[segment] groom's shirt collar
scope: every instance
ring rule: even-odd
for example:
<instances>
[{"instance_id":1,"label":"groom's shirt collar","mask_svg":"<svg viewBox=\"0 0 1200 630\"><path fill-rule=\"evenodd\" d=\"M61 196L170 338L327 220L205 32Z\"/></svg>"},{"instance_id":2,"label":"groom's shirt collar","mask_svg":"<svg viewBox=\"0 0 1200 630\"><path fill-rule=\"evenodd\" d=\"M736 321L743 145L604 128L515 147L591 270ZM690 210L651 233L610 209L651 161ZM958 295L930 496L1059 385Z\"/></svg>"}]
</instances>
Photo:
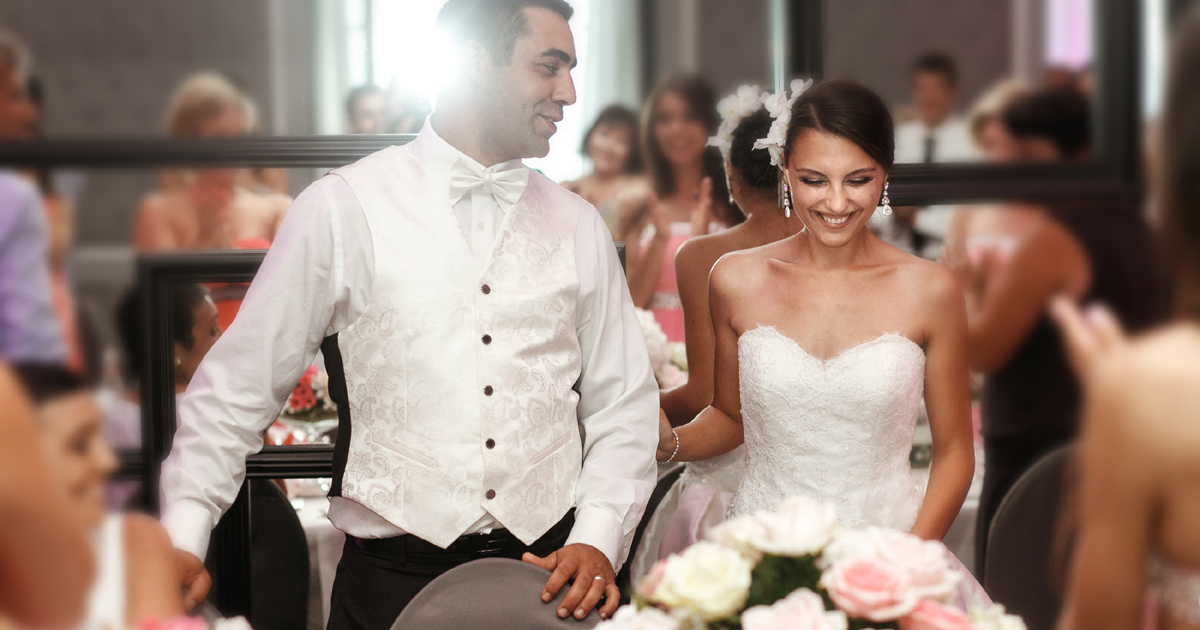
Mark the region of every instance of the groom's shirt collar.
<instances>
[{"instance_id":1,"label":"groom's shirt collar","mask_svg":"<svg viewBox=\"0 0 1200 630\"><path fill-rule=\"evenodd\" d=\"M415 156L422 165L433 182L447 197L449 203L452 207L460 201L461 197L452 197L450 190L451 170L459 160L463 160L474 169L499 172L525 167L520 159L506 161L486 169L477 161L462 152L443 139L431 126L431 115L426 121L411 145ZM497 204L502 210L506 210L503 204Z\"/></svg>"}]
</instances>

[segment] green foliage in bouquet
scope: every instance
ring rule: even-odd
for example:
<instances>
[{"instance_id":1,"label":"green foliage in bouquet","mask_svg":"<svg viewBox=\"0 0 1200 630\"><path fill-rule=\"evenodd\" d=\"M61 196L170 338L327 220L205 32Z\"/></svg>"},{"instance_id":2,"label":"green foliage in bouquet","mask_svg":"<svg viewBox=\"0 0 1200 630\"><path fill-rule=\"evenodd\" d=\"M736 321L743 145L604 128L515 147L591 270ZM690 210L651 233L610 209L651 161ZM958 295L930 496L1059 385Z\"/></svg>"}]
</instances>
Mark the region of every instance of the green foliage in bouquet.
<instances>
[{"instance_id":1,"label":"green foliage in bouquet","mask_svg":"<svg viewBox=\"0 0 1200 630\"><path fill-rule=\"evenodd\" d=\"M752 581L745 607L760 605L768 606L786 597L794 591L801 588L807 588L819 594L826 602L827 609L833 609L833 605L825 591L817 585L823 572L817 566L818 556L785 557L767 554L752 571Z\"/></svg>"}]
</instances>

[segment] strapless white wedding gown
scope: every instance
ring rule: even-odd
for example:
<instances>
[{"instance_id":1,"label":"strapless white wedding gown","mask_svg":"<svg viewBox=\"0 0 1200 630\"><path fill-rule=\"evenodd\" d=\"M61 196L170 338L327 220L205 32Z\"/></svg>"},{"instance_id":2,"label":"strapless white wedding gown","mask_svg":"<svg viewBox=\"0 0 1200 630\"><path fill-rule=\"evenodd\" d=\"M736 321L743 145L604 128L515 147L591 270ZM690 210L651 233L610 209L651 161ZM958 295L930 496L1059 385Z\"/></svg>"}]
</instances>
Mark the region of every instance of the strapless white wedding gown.
<instances>
[{"instance_id":1,"label":"strapless white wedding gown","mask_svg":"<svg viewBox=\"0 0 1200 630\"><path fill-rule=\"evenodd\" d=\"M900 334L887 334L850 348L829 359L818 359L773 327L760 326L743 334L738 341L741 408L747 454L745 472L728 511L731 518L761 510L772 511L786 496L805 495L835 504L839 522L848 529L874 525L906 532L911 529L924 496L911 473L909 459L924 387L925 356L921 347Z\"/></svg>"}]
</instances>

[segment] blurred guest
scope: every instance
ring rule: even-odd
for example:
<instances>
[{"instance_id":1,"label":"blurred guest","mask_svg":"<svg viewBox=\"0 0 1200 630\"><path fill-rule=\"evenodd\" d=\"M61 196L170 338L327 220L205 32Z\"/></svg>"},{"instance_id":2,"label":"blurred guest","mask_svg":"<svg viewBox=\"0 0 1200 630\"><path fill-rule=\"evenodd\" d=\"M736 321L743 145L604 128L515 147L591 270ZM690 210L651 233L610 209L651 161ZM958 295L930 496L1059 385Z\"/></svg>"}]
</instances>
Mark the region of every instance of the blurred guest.
<instances>
[{"instance_id":1,"label":"blurred guest","mask_svg":"<svg viewBox=\"0 0 1200 630\"><path fill-rule=\"evenodd\" d=\"M591 160L593 167L592 173L578 180L564 183L564 187L584 198L598 210L611 231L616 228L618 215L615 201L622 191L638 181L642 166L638 142L638 119L636 113L621 105L612 105L602 110L584 137L581 152Z\"/></svg>"},{"instance_id":2,"label":"blurred guest","mask_svg":"<svg viewBox=\"0 0 1200 630\"><path fill-rule=\"evenodd\" d=\"M1045 453L1075 438L1080 404L1079 386L1068 368L1058 334L1046 313L1052 298L1060 294L1082 301L1101 301L1112 306L1125 325L1137 330L1153 322L1155 301L1155 274L1148 230L1136 205L1119 199L1061 202L1048 209L1048 219L1033 227L1004 264L992 273L994 251L972 261L961 255L947 258L966 294L969 322L969 350L972 369L986 374L981 406L985 456L985 475L980 501L977 535L977 567L982 567L988 528L1000 500L1023 471ZM1088 107L1083 96L1072 88L1037 92L1017 100L1004 111L1005 126L1016 140L1018 158L1027 162L1063 162L1081 159L1089 154Z\"/></svg>"},{"instance_id":3,"label":"blurred guest","mask_svg":"<svg viewBox=\"0 0 1200 630\"><path fill-rule=\"evenodd\" d=\"M346 107L346 129L348 134L376 134L385 133L386 120L385 116L386 94L381 88L372 84L368 84L353 89L347 98Z\"/></svg>"},{"instance_id":4,"label":"blurred guest","mask_svg":"<svg viewBox=\"0 0 1200 630\"><path fill-rule=\"evenodd\" d=\"M0 626L9 621L20 627L52 628L71 627L80 620L86 609L87 592L93 578L94 560L83 528L77 524L64 489L52 481L54 461L47 459L40 445L33 413L19 383L7 366L0 364L0 432L0 515L0 613Z\"/></svg>"},{"instance_id":5,"label":"blurred guest","mask_svg":"<svg viewBox=\"0 0 1200 630\"><path fill-rule=\"evenodd\" d=\"M765 109L760 109L739 122L733 131L726 166L732 199L746 216L745 222L717 234L698 236L682 245L674 262L684 314L688 375L686 384L663 392L659 403L673 426L681 426L691 421L712 402L714 387L715 335L709 309L709 273L718 259L730 252L758 247L784 239L802 230L803 224L798 214L787 216L779 205L779 168L773 165L768 150L754 149L755 142L768 136L774 120ZM708 460L691 463L654 512L633 562L632 573L635 584L658 561L705 537L708 529L722 522L743 474L745 449L739 447L728 453Z\"/></svg>"},{"instance_id":6,"label":"blurred guest","mask_svg":"<svg viewBox=\"0 0 1200 630\"><path fill-rule=\"evenodd\" d=\"M916 162L933 163L972 161L976 158L965 123L955 112L959 88L958 70L953 58L944 52L930 52L919 57L913 64L911 74L911 88L916 119L896 127L896 163Z\"/></svg>"},{"instance_id":7,"label":"blurred guest","mask_svg":"<svg viewBox=\"0 0 1200 630\"><path fill-rule=\"evenodd\" d=\"M1200 116L1200 7L1181 16L1172 49L1163 128L1172 131L1161 138L1162 190L1158 191L1166 223L1160 233L1172 274L1173 309L1172 324L1139 340L1128 342L1116 322L1101 309L1082 314L1064 299L1054 309L1084 386L1086 400L1080 458L1082 466L1080 529L1060 628L1200 628L1200 468L1200 391L1196 386L1200 379L1200 238ZM1145 593L1152 594L1150 612L1159 620L1146 619L1143 607Z\"/></svg>"},{"instance_id":8,"label":"blurred guest","mask_svg":"<svg viewBox=\"0 0 1200 630\"><path fill-rule=\"evenodd\" d=\"M986 258L989 265L980 271L985 275L993 275L998 266L1005 264L1019 245L1045 217L1044 207L1010 202L1002 204L960 207L951 215L944 258L964 257L977 264ZM1009 163L1017 160L1017 142L1004 124L1003 113L1008 106L1025 95L1028 91L1016 82L1002 81L982 96L972 109L968 117L968 124L974 145L985 161L995 163Z\"/></svg>"},{"instance_id":9,"label":"blurred guest","mask_svg":"<svg viewBox=\"0 0 1200 630\"><path fill-rule=\"evenodd\" d=\"M387 94L385 105L385 116L386 120L384 133L401 134L417 134L432 111L428 97L414 91L393 85Z\"/></svg>"},{"instance_id":10,"label":"blurred guest","mask_svg":"<svg viewBox=\"0 0 1200 630\"><path fill-rule=\"evenodd\" d=\"M52 301L60 323L67 352L66 366L94 381L99 373L99 350L86 343L89 337L81 326L80 317L70 279L69 256L74 237L75 221L75 210L71 199L57 191L53 172L47 168L39 168L25 173L39 191L48 226L49 242L48 251ZM39 123L34 136L40 138L44 136L42 125L45 94L40 81L33 77L28 80L28 91L30 98L37 110Z\"/></svg>"},{"instance_id":11,"label":"blurred guest","mask_svg":"<svg viewBox=\"0 0 1200 630\"><path fill-rule=\"evenodd\" d=\"M687 384L661 393L660 403L674 426L686 424L710 404L713 392L714 335L709 311L708 294L709 273L717 260L727 253L762 246L796 234L804 227L798 215L786 216L779 206L779 169L772 164L769 152L752 148L757 140L767 137L773 121L765 108L741 120L733 133L726 168L732 198L746 218L744 222L717 234L697 236L679 247L674 263L684 315L688 376Z\"/></svg>"},{"instance_id":12,"label":"blurred guest","mask_svg":"<svg viewBox=\"0 0 1200 630\"><path fill-rule=\"evenodd\" d=\"M129 628L148 619L168 619L182 615L183 605L173 549L165 531L157 521L141 515L106 514L104 489L109 475L117 469L118 460L103 436L103 415L82 379L61 367L28 364L15 366L15 372L34 403L43 452L52 470L51 480L67 493L72 518L79 527L90 533L98 569L91 590L84 628Z\"/></svg>"},{"instance_id":13,"label":"blurred guest","mask_svg":"<svg viewBox=\"0 0 1200 630\"><path fill-rule=\"evenodd\" d=\"M218 167L170 174L159 191L146 196L139 207L134 228L134 247L140 250L192 250L246 248L262 248L269 245L291 201L283 194L259 194L248 189L242 180L243 170ZM213 73L198 73L184 81L173 96L166 117L166 130L171 137L188 139L241 137L249 134L255 125L255 108L247 96L225 78Z\"/></svg>"},{"instance_id":14,"label":"blurred guest","mask_svg":"<svg viewBox=\"0 0 1200 630\"><path fill-rule=\"evenodd\" d=\"M653 93L645 106L642 129L643 153L648 161L650 184L627 192L618 201L618 235L627 245L626 254L628 283L635 306L652 310L670 341L684 341L684 319L674 271L674 255L688 238L714 232L739 222L742 216L730 203L719 150L706 144L717 127L716 92L705 80L694 76L680 76L668 80Z\"/></svg>"},{"instance_id":15,"label":"blurred guest","mask_svg":"<svg viewBox=\"0 0 1200 630\"><path fill-rule=\"evenodd\" d=\"M10 362L27 361L62 363L67 359L67 349L60 320L55 313L49 264L49 236L40 196L34 187L16 172L0 168L0 357ZM0 34L0 141L30 140L37 134L38 112L27 92L29 57L20 41L8 34Z\"/></svg>"},{"instance_id":16,"label":"blurred guest","mask_svg":"<svg viewBox=\"0 0 1200 630\"><path fill-rule=\"evenodd\" d=\"M912 65L911 86L915 119L896 127L896 163L938 163L974 161L978 158L965 122L955 111L959 92L958 66L949 54L942 52L929 52L919 57ZM926 207L897 207L893 216L883 222L885 228L880 235L893 244L917 255L935 259L940 252L941 243L947 238L951 206L930 206Z\"/></svg>"}]
</instances>

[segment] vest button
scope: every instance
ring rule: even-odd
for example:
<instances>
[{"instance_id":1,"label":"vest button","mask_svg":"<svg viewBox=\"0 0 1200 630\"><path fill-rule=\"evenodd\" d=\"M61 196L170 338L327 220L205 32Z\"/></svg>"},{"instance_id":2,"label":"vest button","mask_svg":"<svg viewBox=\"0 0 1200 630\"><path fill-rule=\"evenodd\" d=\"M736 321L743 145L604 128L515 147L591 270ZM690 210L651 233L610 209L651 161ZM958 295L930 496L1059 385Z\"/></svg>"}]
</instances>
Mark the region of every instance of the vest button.
<instances>
[{"instance_id":1,"label":"vest button","mask_svg":"<svg viewBox=\"0 0 1200 630\"><path fill-rule=\"evenodd\" d=\"M492 341L492 337L489 335L485 334L482 338L482 343L485 345L489 345Z\"/></svg>"},{"instance_id":2,"label":"vest button","mask_svg":"<svg viewBox=\"0 0 1200 630\"><path fill-rule=\"evenodd\" d=\"M491 449L493 449L496 445L495 440L493 439L488 439L485 443L486 448Z\"/></svg>"},{"instance_id":3,"label":"vest button","mask_svg":"<svg viewBox=\"0 0 1200 630\"><path fill-rule=\"evenodd\" d=\"M496 494L495 490L489 489L486 493L485 495L486 499L491 500L495 498Z\"/></svg>"},{"instance_id":4,"label":"vest button","mask_svg":"<svg viewBox=\"0 0 1200 630\"><path fill-rule=\"evenodd\" d=\"M490 386L485 386L483 393L487 396L492 396L494 392L494 391L493 387L489 385Z\"/></svg>"},{"instance_id":5,"label":"vest button","mask_svg":"<svg viewBox=\"0 0 1200 630\"><path fill-rule=\"evenodd\" d=\"M481 292L485 295L486 295L490 294L491 290L490 286L484 283L481 287Z\"/></svg>"}]
</instances>

